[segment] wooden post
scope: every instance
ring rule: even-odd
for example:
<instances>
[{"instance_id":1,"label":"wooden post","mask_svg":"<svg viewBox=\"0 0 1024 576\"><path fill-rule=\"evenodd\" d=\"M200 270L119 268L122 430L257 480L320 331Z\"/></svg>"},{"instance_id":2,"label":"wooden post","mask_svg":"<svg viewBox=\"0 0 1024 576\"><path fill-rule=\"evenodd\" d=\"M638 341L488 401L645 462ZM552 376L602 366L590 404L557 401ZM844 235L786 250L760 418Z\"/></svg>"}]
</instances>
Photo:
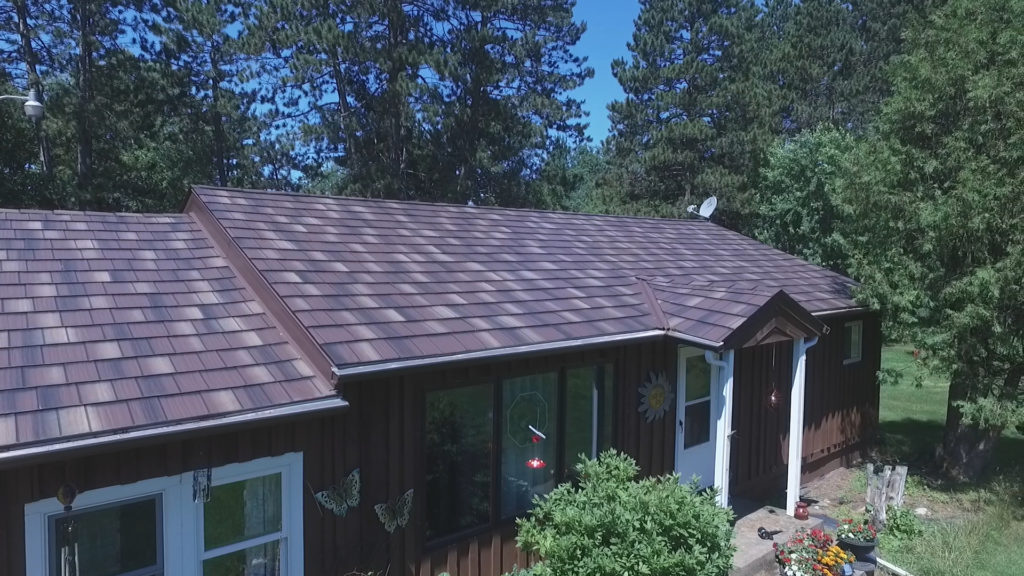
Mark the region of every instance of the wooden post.
<instances>
[{"instance_id":1,"label":"wooden post","mask_svg":"<svg viewBox=\"0 0 1024 576\"><path fill-rule=\"evenodd\" d=\"M876 473L873 464L866 464L866 471L867 489L866 502L870 507L872 523L877 527L881 528L885 526L886 520L886 510L889 505L899 507L903 504L908 468L904 466L885 466L880 472Z\"/></svg>"}]
</instances>

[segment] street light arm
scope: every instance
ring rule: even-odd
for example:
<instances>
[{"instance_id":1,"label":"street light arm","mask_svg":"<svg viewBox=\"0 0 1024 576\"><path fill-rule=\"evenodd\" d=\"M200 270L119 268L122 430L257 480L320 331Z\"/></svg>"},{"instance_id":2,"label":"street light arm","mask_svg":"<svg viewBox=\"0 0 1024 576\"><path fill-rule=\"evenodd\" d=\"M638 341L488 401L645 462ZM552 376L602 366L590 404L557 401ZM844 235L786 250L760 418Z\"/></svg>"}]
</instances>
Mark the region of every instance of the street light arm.
<instances>
[{"instance_id":1,"label":"street light arm","mask_svg":"<svg viewBox=\"0 0 1024 576\"><path fill-rule=\"evenodd\" d=\"M26 102L29 100L29 97L24 96L10 95L0 95L0 100L8 99Z\"/></svg>"}]
</instances>

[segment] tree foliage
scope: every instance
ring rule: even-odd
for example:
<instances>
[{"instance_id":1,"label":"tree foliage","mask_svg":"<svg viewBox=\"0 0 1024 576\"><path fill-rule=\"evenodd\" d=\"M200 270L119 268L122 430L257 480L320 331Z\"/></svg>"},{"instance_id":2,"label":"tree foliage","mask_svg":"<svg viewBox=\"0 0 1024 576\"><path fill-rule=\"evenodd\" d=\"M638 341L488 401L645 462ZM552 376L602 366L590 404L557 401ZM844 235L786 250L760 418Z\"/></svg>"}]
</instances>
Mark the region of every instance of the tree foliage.
<instances>
[{"instance_id":1,"label":"tree foliage","mask_svg":"<svg viewBox=\"0 0 1024 576\"><path fill-rule=\"evenodd\" d=\"M758 208L754 233L758 239L788 253L793 254L824 267L841 272L849 271L848 248L843 239L843 206L839 188L848 166L847 157L856 148L856 141L850 133L833 128L824 127L804 133L769 150L766 164L761 173L761 183L757 193L756 204Z\"/></svg>"},{"instance_id":2,"label":"tree foliage","mask_svg":"<svg viewBox=\"0 0 1024 576\"><path fill-rule=\"evenodd\" d=\"M893 93L883 107L876 139L867 143L849 189L866 184L871 193L858 196L850 216L855 271L865 282L863 298L894 314L939 364L952 375L943 454L946 467L955 476L976 477L990 462L992 449L1002 429L1024 426L1024 195L1024 175L1020 170L1024 157L1024 83L1024 30L1004 23L1024 21L1024 2L954 0L933 15L927 24L908 36L909 50L893 67Z\"/></svg>"},{"instance_id":3,"label":"tree foliage","mask_svg":"<svg viewBox=\"0 0 1024 576\"><path fill-rule=\"evenodd\" d=\"M1024 66L1021 59L1024 32L1003 23L1024 19L1024 2L970 2L954 0L906 35L907 53L894 59L890 72L892 92L869 130L858 137L826 130L799 137L773 150L763 176L759 237L778 246L850 273L863 282L857 298L883 312L891 337L912 339L930 361L951 379L946 431L941 450L941 462L953 477L977 478L990 463L993 449L1003 429L1024 426L1024 195L1024 177L1019 168L1024 160Z\"/></svg>"},{"instance_id":4,"label":"tree foliage","mask_svg":"<svg viewBox=\"0 0 1024 576\"><path fill-rule=\"evenodd\" d=\"M628 192L637 200L649 200L675 207L676 211L710 193L722 196L724 211L738 213L762 145L758 140L765 138L766 84L759 72L761 60L756 57L757 9L753 3L742 0L644 0L637 18L632 41L627 45L631 57L614 61L611 68L627 97L609 105L612 128L610 147L632 184Z\"/></svg>"},{"instance_id":5,"label":"tree foliage","mask_svg":"<svg viewBox=\"0 0 1024 576\"><path fill-rule=\"evenodd\" d=\"M540 561L524 572L534 576L618 576L624 574L646 574L652 576L718 576L730 571L734 549L732 543L731 510L717 506L714 492L701 492L693 485L681 485L676 474L637 480L639 470L632 458L609 450L594 460L584 459L577 467L580 485L563 484L543 498L538 498L528 518L518 520L518 543L522 550L539 555Z\"/></svg>"}]
</instances>

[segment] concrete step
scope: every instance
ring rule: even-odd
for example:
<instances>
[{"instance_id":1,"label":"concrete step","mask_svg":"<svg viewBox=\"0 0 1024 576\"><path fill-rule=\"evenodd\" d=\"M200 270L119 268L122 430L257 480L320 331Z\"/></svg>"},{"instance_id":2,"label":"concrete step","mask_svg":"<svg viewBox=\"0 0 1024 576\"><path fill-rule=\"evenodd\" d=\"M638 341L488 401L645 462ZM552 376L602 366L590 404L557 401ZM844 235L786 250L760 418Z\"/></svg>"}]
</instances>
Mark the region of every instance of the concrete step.
<instances>
[{"instance_id":1,"label":"concrete step","mask_svg":"<svg viewBox=\"0 0 1024 576\"><path fill-rule=\"evenodd\" d=\"M786 515L784 510L772 507L762 507L738 519L734 527L734 540L737 550L729 576L776 576L778 571L774 555L773 542L786 542L798 528L814 529L822 527L823 521L813 517L806 521L799 521ZM774 541L761 540L756 533L760 526L769 531L782 530L782 532L774 536Z\"/></svg>"}]
</instances>

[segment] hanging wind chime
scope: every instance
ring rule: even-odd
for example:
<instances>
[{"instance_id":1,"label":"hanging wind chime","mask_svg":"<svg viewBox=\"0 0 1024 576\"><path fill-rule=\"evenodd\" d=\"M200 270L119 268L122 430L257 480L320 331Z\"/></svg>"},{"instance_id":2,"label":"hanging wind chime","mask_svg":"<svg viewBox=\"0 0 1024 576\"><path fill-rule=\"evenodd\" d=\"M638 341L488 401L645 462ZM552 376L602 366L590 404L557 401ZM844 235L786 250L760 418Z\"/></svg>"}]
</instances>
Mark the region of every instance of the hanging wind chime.
<instances>
[{"instance_id":1,"label":"hanging wind chime","mask_svg":"<svg viewBox=\"0 0 1024 576\"><path fill-rule=\"evenodd\" d=\"M70 515L73 503L78 493L77 489L69 483L65 483L58 489L56 497L63 506L65 518L62 524L60 537L61 541L61 576L79 576L78 547L75 521Z\"/></svg>"},{"instance_id":2,"label":"hanging wind chime","mask_svg":"<svg viewBox=\"0 0 1024 576\"><path fill-rule=\"evenodd\" d=\"M777 385L777 377L775 368L776 364L776 346L772 345L772 368L770 374L771 391L768 400L769 408L776 409L780 406L781 398Z\"/></svg>"}]
</instances>

